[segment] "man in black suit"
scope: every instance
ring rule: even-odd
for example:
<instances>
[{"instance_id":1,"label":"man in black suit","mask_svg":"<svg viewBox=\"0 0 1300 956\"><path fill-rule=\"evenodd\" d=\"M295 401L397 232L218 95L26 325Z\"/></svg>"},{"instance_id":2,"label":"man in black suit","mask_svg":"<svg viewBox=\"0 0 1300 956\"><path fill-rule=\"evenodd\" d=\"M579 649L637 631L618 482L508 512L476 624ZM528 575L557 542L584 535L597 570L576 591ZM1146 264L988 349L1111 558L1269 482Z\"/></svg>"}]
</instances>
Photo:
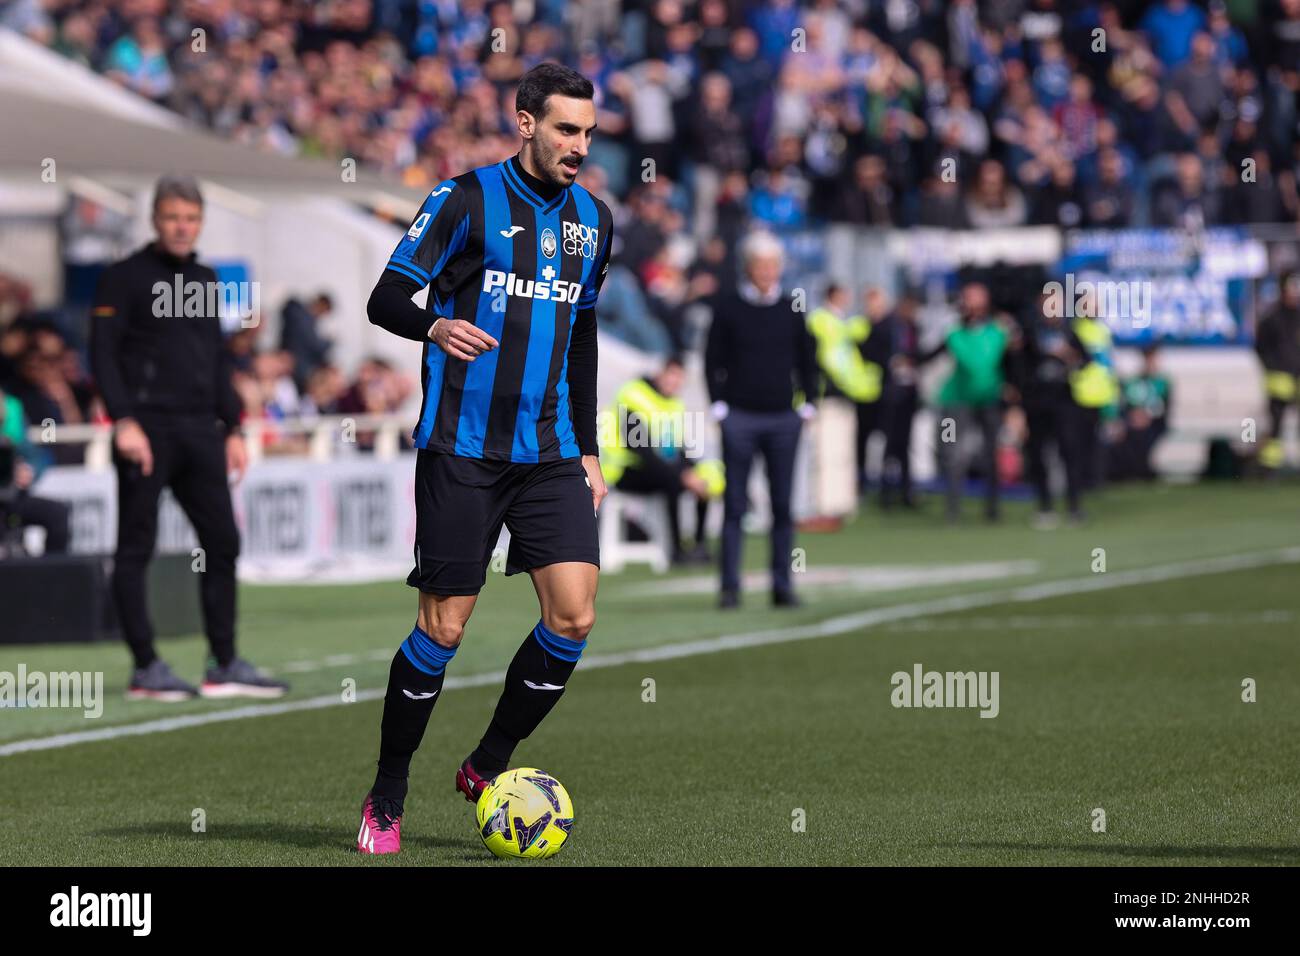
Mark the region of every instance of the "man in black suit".
<instances>
[{"instance_id":1,"label":"man in black suit","mask_svg":"<svg viewBox=\"0 0 1300 956\"><path fill-rule=\"evenodd\" d=\"M772 601L775 606L798 606L791 582L791 554L795 536L791 508L795 459L802 423L815 413L810 400L819 393L816 347L802 313L794 312L792 299L780 287L784 251L778 239L768 232L754 232L741 243L742 277L737 289L715 298L705 357L706 375L714 418L720 422L726 480L722 550L720 608L740 606L741 521L748 507L746 490L754 454L763 454L770 491L772 517L771 540Z\"/></svg>"}]
</instances>

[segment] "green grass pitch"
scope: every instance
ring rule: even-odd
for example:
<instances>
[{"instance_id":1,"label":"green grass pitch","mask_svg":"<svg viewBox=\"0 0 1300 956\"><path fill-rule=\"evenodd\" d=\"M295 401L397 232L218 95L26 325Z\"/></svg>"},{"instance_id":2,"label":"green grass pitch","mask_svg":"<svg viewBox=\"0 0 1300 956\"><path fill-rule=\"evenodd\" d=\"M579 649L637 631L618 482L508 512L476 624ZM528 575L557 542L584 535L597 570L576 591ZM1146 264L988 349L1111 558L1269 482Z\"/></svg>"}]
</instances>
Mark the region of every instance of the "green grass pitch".
<instances>
[{"instance_id":1,"label":"green grass pitch","mask_svg":"<svg viewBox=\"0 0 1300 956\"><path fill-rule=\"evenodd\" d=\"M498 681L471 679L501 670L537 615L527 577L491 575L414 766L399 859L362 859L352 849L361 799L373 775L381 702L388 660L413 621L414 595L402 584L241 589L241 640L247 657L294 680L291 702L317 699L328 706L0 756L0 864L125 865L842 865L1300 865L1300 653L1300 560L1280 550L1300 546L1300 501L1292 487L1203 486L1114 489L1092 504L1093 524L1048 533L1029 530L1024 506L1012 505L1003 525L990 528L974 516L950 529L935 514L881 516L873 508L837 535L803 535L806 607L778 614L754 591L738 613L716 612L713 593L667 588L700 570L657 578L641 570L603 579L589 655L554 714L517 752L515 764L544 767L565 782L576 804L576 829L562 854L545 864L504 863L489 856L474 831L471 807L451 788L455 768L480 735L499 691ZM107 700L99 720L59 709L0 709L0 745L250 706L249 702L129 703L121 698L128 662L120 647L0 646L0 670L104 670ZM999 672L999 714L982 720L975 709L904 709L891 706L891 675L920 663L926 670ZM162 653L184 676L198 677L204 644L194 637L163 642ZM639 659L633 653L689 642L706 653ZM998 576L956 573L941 581L907 571L998 567ZM1237 571L1203 563L1234 554L1255 556ZM746 565L762 568L766 542L750 538ZM1052 597L1013 589L1066 581ZM723 635L757 635L721 649L706 642ZM362 701L342 704L344 682L354 680ZM1256 702L1242 701L1243 679L1256 681ZM206 832L191 831L196 808L206 815ZM1106 571L1094 574L1097 549L1105 549ZM1105 811L1105 832L1092 828L1096 809ZM968 597L961 610L938 603Z\"/></svg>"}]
</instances>

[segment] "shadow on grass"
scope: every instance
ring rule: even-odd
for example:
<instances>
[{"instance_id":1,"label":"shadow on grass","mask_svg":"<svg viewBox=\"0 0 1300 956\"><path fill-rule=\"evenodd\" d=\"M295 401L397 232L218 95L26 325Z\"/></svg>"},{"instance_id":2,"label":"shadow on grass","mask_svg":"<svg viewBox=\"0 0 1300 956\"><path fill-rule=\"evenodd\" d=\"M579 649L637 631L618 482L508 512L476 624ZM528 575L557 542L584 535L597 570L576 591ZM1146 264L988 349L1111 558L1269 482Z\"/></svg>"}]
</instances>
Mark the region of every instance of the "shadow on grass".
<instances>
[{"instance_id":1,"label":"shadow on grass","mask_svg":"<svg viewBox=\"0 0 1300 956\"><path fill-rule=\"evenodd\" d=\"M286 824L281 821L260 823L243 823L215 826L204 833L193 833L188 827L178 826L174 821L145 823L101 829L92 834L96 837L130 839L150 838L157 839L196 840L219 844L236 843L285 846L310 850L336 850L342 853L355 854L354 830L340 829L321 825L309 826ZM453 855L456 860L482 860L487 853L479 841L472 836L457 838L407 835L403 837L403 849L462 851Z\"/></svg>"}]
</instances>

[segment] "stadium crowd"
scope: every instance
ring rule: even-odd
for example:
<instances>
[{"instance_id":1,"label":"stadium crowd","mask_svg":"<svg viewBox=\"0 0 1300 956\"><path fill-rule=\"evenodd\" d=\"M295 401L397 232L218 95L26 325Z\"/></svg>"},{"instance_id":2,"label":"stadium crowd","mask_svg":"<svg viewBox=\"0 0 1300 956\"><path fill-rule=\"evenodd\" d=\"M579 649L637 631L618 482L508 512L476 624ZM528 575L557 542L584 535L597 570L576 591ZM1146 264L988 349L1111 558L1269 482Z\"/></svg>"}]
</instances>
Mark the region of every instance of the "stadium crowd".
<instances>
[{"instance_id":1,"label":"stadium crowd","mask_svg":"<svg viewBox=\"0 0 1300 956\"><path fill-rule=\"evenodd\" d=\"M737 238L752 223L785 233L837 222L879 227L927 225L959 229L1035 224L1108 227L1297 220L1297 93L1300 89L1300 0L1109 2L1034 0L874 3L863 0L611 0L511 2L482 0L181 0L17 0L0 21L219 133L264 149L300 156L353 157L423 188L514 151L513 81L546 58L569 63L594 81L600 133L582 180L612 206L621 238L602 304L603 326L633 344L662 352L700 344L684 314L734 273Z\"/></svg>"}]
</instances>

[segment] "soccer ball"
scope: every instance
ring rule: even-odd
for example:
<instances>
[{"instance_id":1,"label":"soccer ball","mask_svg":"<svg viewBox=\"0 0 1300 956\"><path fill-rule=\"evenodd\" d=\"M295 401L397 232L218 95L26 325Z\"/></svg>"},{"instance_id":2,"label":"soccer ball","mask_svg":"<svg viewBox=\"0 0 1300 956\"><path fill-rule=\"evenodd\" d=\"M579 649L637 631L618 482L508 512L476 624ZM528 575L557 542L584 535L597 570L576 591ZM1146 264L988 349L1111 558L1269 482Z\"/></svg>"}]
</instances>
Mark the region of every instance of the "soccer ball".
<instances>
[{"instance_id":1,"label":"soccer ball","mask_svg":"<svg viewBox=\"0 0 1300 956\"><path fill-rule=\"evenodd\" d=\"M570 797L558 780L544 771L533 768L519 768L501 773L485 789L477 802L476 815L479 832L486 846L494 855L503 858L543 859L558 853L572 830L575 815Z\"/></svg>"}]
</instances>

